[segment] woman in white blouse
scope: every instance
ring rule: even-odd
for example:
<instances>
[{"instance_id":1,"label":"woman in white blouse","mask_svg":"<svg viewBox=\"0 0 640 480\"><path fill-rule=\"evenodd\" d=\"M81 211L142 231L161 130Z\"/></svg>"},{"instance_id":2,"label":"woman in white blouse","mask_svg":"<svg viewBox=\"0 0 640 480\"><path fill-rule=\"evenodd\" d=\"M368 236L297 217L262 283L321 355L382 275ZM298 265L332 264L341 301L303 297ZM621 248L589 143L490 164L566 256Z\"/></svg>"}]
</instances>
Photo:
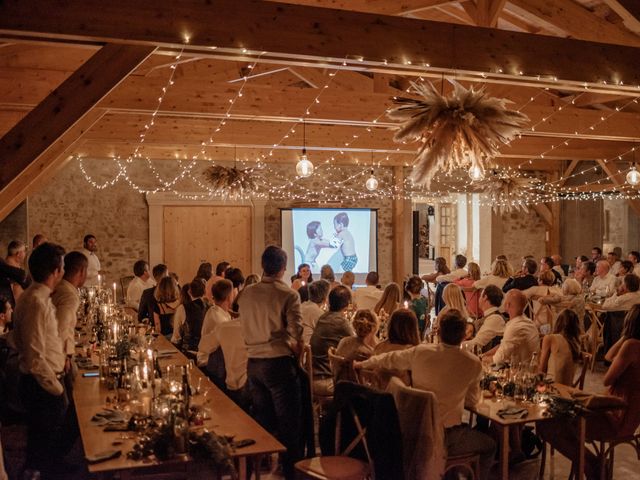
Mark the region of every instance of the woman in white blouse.
<instances>
[{"instance_id":1,"label":"woman in white blouse","mask_svg":"<svg viewBox=\"0 0 640 480\"><path fill-rule=\"evenodd\" d=\"M498 259L494 263L491 274L487 275L480 279L474 282L473 286L478 289L482 289L489 285L494 285L501 289L502 289L507 280L510 276L510 271L509 266L506 260Z\"/></svg>"}]
</instances>

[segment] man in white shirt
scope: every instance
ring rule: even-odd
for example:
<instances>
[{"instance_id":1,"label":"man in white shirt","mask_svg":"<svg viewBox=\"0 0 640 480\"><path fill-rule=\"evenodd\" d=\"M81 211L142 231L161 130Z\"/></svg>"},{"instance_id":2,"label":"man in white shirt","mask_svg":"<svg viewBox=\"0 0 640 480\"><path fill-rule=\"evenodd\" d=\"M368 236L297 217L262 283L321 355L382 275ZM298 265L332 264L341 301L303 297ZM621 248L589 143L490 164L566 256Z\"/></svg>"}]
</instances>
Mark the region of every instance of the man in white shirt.
<instances>
[{"instance_id":1,"label":"man in white shirt","mask_svg":"<svg viewBox=\"0 0 640 480\"><path fill-rule=\"evenodd\" d=\"M610 273L616 277L621 266L621 261L620 261L618 253L616 251L612 251L607 253L607 260L610 266Z\"/></svg>"},{"instance_id":2,"label":"man in white shirt","mask_svg":"<svg viewBox=\"0 0 640 480\"><path fill-rule=\"evenodd\" d=\"M75 351L75 329L77 321L77 314L80 303L80 298L78 289L83 286L86 276L88 262L86 258L82 253L76 251L65 254L64 263L64 277L56 287L51 297L52 302L55 307L58 324L58 332L63 344L63 350L67 358L65 366L66 378L66 387L70 391L72 384L72 358Z\"/></svg>"},{"instance_id":3,"label":"man in white shirt","mask_svg":"<svg viewBox=\"0 0 640 480\"><path fill-rule=\"evenodd\" d=\"M471 340L464 343L465 348L473 347L477 345L485 350L489 348L493 341L502 338L505 328L505 320L499 312L499 307L501 306L504 295L501 289L494 285L489 285L483 291L480 297L479 306L483 313L483 318L478 321L480 326L475 337Z\"/></svg>"},{"instance_id":4,"label":"man in white shirt","mask_svg":"<svg viewBox=\"0 0 640 480\"><path fill-rule=\"evenodd\" d=\"M134 263L133 270L135 276L133 280L129 283L126 294L126 305L131 308L138 310L142 293L146 289L151 288L155 286L155 282L149 270L149 264L143 260L139 260Z\"/></svg>"},{"instance_id":5,"label":"man in white shirt","mask_svg":"<svg viewBox=\"0 0 640 480\"><path fill-rule=\"evenodd\" d=\"M246 287L238 300L240 318L249 358L247 367L253 406L257 421L283 444L287 450L282 457L284 478L294 478L294 463L303 457L302 390L298 358L303 350L300 305L300 295L282 280L287 266L287 253L277 246L268 246L262 256L263 275L260 282Z\"/></svg>"},{"instance_id":6,"label":"man in white shirt","mask_svg":"<svg viewBox=\"0 0 640 480\"><path fill-rule=\"evenodd\" d=\"M465 321L458 310L450 310L441 318L439 326L440 344L422 344L409 349L381 354L353 365L357 368L372 368L390 370L410 370L414 388L433 392L437 399L439 414L445 428L445 445L450 456L475 453L480 455L480 480L488 479L496 447L495 442L485 434L471 429L468 425L462 423L464 408L478 403L481 395L480 382L482 367L477 357L460 348L465 332Z\"/></svg>"},{"instance_id":7,"label":"man in white shirt","mask_svg":"<svg viewBox=\"0 0 640 480\"><path fill-rule=\"evenodd\" d=\"M100 262L96 254L97 250L97 240L95 236L90 233L83 238L83 249L80 251L87 257L88 261L87 278L85 282L86 286L94 286L98 285L99 281L98 277L101 270Z\"/></svg>"},{"instance_id":8,"label":"man in white shirt","mask_svg":"<svg viewBox=\"0 0 640 480\"><path fill-rule=\"evenodd\" d=\"M608 298L604 302L601 306L602 310L613 311L627 311L640 302L640 278L634 274L628 274L624 276L622 285L620 287L619 292Z\"/></svg>"},{"instance_id":9,"label":"man in white shirt","mask_svg":"<svg viewBox=\"0 0 640 480\"><path fill-rule=\"evenodd\" d=\"M608 260L599 260L596 265L596 275L593 280L590 289L590 293L602 297L610 297L616 292L616 277L609 273L610 267Z\"/></svg>"},{"instance_id":10,"label":"man in white shirt","mask_svg":"<svg viewBox=\"0 0 640 480\"><path fill-rule=\"evenodd\" d=\"M303 332L302 336L304 344L308 344L315 328L317 321L326 311L322 308L326 303L330 288L330 284L324 280L317 280L309 284L309 300L302 303L300 309L302 317L302 322Z\"/></svg>"},{"instance_id":11,"label":"man in white shirt","mask_svg":"<svg viewBox=\"0 0 640 480\"><path fill-rule=\"evenodd\" d=\"M436 277L436 283L447 282L453 282L461 278L466 277L469 273L464 267L466 266L467 260L465 256L458 254L455 258L455 269L448 274L444 274Z\"/></svg>"},{"instance_id":12,"label":"man in white shirt","mask_svg":"<svg viewBox=\"0 0 640 480\"><path fill-rule=\"evenodd\" d=\"M379 277L378 272L372 271L367 274L365 287L356 289L353 293L352 300L356 309L368 309L373 311L376 305L381 298L383 293L377 286L379 281Z\"/></svg>"},{"instance_id":13,"label":"man in white shirt","mask_svg":"<svg viewBox=\"0 0 640 480\"><path fill-rule=\"evenodd\" d=\"M197 362L199 366L204 367L208 364L210 354L214 352L219 346L218 341L214 339L213 332L222 324L231 321L231 317L229 313L231 306L231 294L233 290L233 285L230 280L223 279L216 282L212 287L212 296L214 303L208 310L203 321L200 340L198 347Z\"/></svg>"},{"instance_id":14,"label":"man in white shirt","mask_svg":"<svg viewBox=\"0 0 640 480\"><path fill-rule=\"evenodd\" d=\"M65 421L68 404L64 383L64 371L66 357L62 340L59 335L55 309L51 300L51 294L63 277L64 271L63 257L65 252L61 246L50 243L44 243L34 250L29 259L29 267L34 282L21 296L14 313L14 339L19 358L19 368L22 375L20 385L24 405L27 411L26 417L28 430L26 468L28 470L45 472L46 477L70 446L70 438Z\"/></svg>"},{"instance_id":15,"label":"man in white shirt","mask_svg":"<svg viewBox=\"0 0 640 480\"><path fill-rule=\"evenodd\" d=\"M483 355L483 358L492 359L493 363L503 363L510 362L511 364L524 363L529 364L534 353L537 353L540 349L540 342L539 333L532 320L526 317L523 313L527 303L527 298L520 290L514 289L506 293L505 302L505 309L509 316L509 320L506 325L503 338L500 344Z\"/></svg>"},{"instance_id":16,"label":"man in white shirt","mask_svg":"<svg viewBox=\"0 0 640 480\"><path fill-rule=\"evenodd\" d=\"M559 273L563 282L566 276L564 271L562 267L562 258L559 254L555 254L551 256L551 258L554 264L553 269L554 270Z\"/></svg>"},{"instance_id":17,"label":"man in white shirt","mask_svg":"<svg viewBox=\"0 0 640 480\"><path fill-rule=\"evenodd\" d=\"M628 255L627 259L632 262L633 266L633 273L639 276L640 276L640 252L636 251L631 251Z\"/></svg>"}]
</instances>

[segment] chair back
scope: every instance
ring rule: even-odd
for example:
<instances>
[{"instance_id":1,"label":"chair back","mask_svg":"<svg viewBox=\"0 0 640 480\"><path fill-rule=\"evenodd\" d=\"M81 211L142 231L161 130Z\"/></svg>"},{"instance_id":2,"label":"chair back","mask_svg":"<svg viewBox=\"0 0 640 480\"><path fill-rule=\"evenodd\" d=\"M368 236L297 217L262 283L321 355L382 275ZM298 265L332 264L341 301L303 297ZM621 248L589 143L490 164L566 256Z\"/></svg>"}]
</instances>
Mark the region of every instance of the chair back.
<instances>
[{"instance_id":1,"label":"chair back","mask_svg":"<svg viewBox=\"0 0 640 480\"><path fill-rule=\"evenodd\" d=\"M470 287L462 287L463 292L467 303L467 309L471 315L474 319L479 318L480 314L479 301L482 291L482 289L478 289L472 286Z\"/></svg>"},{"instance_id":2,"label":"chair back","mask_svg":"<svg viewBox=\"0 0 640 480\"><path fill-rule=\"evenodd\" d=\"M587 371L591 364L592 354L587 352L581 352L582 362L580 373L577 379L573 382L572 387L577 388L583 391Z\"/></svg>"},{"instance_id":3,"label":"chair back","mask_svg":"<svg viewBox=\"0 0 640 480\"><path fill-rule=\"evenodd\" d=\"M120 281L121 291L121 298L124 303L126 303L126 296L128 287L131 282L135 277L133 276L125 276L120 278L119 283Z\"/></svg>"},{"instance_id":4,"label":"chair back","mask_svg":"<svg viewBox=\"0 0 640 480\"><path fill-rule=\"evenodd\" d=\"M313 406L313 369L312 352L310 344L304 344L303 350L302 354L300 358L300 364L301 368L307 372L309 379L310 391L311 403Z\"/></svg>"},{"instance_id":5,"label":"chair back","mask_svg":"<svg viewBox=\"0 0 640 480\"><path fill-rule=\"evenodd\" d=\"M329 347L328 352L329 362L334 381L334 385L339 380L356 380L356 376L352 360L348 360L344 357L337 355L335 347Z\"/></svg>"},{"instance_id":6,"label":"chair back","mask_svg":"<svg viewBox=\"0 0 640 480\"><path fill-rule=\"evenodd\" d=\"M370 471L373 471L373 462L366 436L367 428L363 426L359 416L351 404L348 409L357 431L356 435L346 447L341 451L342 444L341 431L343 411L337 412L335 438L335 454L341 456L347 456L361 443L366 453L367 459L369 465Z\"/></svg>"}]
</instances>

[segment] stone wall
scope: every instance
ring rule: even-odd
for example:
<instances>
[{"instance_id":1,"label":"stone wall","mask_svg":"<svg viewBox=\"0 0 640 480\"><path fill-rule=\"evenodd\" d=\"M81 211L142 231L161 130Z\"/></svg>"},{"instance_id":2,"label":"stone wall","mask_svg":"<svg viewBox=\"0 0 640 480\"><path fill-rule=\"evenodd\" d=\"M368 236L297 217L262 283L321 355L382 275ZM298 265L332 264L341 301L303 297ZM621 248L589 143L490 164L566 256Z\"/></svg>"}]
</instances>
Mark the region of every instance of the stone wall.
<instances>
[{"instance_id":1,"label":"stone wall","mask_svg":"<svg viewBox=\"0 0 640 480\"><path fill-rule=\"evenodd\" d=\"M590 255L593 246L602 246L603 242L604 221L602 200L594 201L578 201L572 200L561 202L561 254L565 263L574 263L574 258L579 255ZM621 225L611 225L617 231ZM618 233L612 232L614 236Z\"/></svg>"},{"instance_id":2,"label":"stone wall","mask_svg":"<svg viewBox=\"0 0 640 480\"><path fill-rule=\"evenodd\" d=\"M531 209L527 212L515 211L503 214L499 216L501 225L502 239L502 254L506 255L515 270L521 268L521 260L524 255L532 255L538 260L545 255L545 241L546 227L544 221L540 218L536 212Z\"/></svg>"},{"instance_id":3,"label":"stone wall","mask_svg":"<svg viewBox=\"0 0 640 480\"><path fill-rule=\"evenodd\" d=\"M44 233L49 240L61 244L68 250L81 249L83 236L89 232L97 237L99 257L108 282L117 281L121 276L132 275L132 265L138 259L148 259L148 221L147 206L142 194L136 193L122 181L111 187L101 190L94 189L87 183L78 166L78 161L72 161L41 190L29 198L29 231ZM88 172L100 183L113 177L117 171L111 161L99 160L85 161Z\"/></svg>"}]
</instances>

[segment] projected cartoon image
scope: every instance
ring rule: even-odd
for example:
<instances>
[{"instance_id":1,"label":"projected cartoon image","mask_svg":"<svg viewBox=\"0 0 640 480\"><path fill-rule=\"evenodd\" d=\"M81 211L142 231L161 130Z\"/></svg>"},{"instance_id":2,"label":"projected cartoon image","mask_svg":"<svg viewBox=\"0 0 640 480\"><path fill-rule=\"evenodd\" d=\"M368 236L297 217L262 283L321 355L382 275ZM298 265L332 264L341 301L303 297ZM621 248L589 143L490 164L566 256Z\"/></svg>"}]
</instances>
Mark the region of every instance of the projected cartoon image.
<instances>
[{"instance_id":1,"label":"projected cartoon image","mask_svg":"<svg viewBox=\"0 0 640 480\"><path fill-rule=\"evenodd\" d=\"M342 211L338 210L306 209L293 209L293 233L296 255L296 261L309 264L313 273L318 273L322 265L330 264L336 273L368 271L369 253L369 243L371 223L369 211L352 210ZM359 265L359 258L363 258L362 265ZM355 237L353 232L357 232Z\"/></svg>"}]
</instances>

